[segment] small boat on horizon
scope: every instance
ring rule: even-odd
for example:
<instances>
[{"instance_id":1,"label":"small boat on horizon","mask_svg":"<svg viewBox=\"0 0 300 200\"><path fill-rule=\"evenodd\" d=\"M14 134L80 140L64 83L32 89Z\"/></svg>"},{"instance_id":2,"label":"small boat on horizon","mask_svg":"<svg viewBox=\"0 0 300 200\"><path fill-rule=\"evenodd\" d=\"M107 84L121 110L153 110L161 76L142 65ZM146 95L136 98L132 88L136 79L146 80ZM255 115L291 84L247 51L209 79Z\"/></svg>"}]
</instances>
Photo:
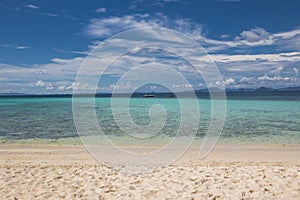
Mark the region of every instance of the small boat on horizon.
<instances>
[{"instance_id":1,"label":"small boat on horizon","mask_svg":"<svg viewBox=\"0 0 300 200\"><path fill-rule=\"evenodd\" d=\"M143 98L152 98L156 96L153 94L145 94L144 93Z\"/></svg>"}]
</instances>

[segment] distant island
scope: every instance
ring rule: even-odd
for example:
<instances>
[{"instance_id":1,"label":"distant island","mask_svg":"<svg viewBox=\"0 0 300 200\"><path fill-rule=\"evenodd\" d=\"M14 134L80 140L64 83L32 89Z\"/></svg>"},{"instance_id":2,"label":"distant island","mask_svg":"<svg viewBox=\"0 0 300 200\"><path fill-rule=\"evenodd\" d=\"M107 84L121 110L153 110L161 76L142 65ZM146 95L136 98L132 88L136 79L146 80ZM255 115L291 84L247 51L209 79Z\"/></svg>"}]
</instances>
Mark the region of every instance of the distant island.
<instances>
[{"instance_id":1,"label":"distant island","mask_svg":"<svg viewBox=\"0 0 300 200\"><path fill-rule=\"evenodd\" d=\"M197 98L210 98L210 93L220 93L222 90L218 88L206 88L202 89L193 91L184 91L175 93L169 92L150 92L152 93L147 92L139 91L132 94L128 93L116 93L118 94L106 93L86 94L77 94L76 97L94 97L92 96L99 97L107 98L114 97L125 97L142 98L146 97L163 98L176 98L176 94L182 97L192 97L196 94ZM247 98L251 98L251 96L292 96L300 96L300 86L293 87L279 88L277 89L268 87L250 88L236 88L234 89L230 88L226 88L226 93L227 97L237 96L241 96ZM70 93L66 94L36 94L14 93L0 93L0 97L54 97L70 98L74 95Z\"/></svg>"}]
</instances>

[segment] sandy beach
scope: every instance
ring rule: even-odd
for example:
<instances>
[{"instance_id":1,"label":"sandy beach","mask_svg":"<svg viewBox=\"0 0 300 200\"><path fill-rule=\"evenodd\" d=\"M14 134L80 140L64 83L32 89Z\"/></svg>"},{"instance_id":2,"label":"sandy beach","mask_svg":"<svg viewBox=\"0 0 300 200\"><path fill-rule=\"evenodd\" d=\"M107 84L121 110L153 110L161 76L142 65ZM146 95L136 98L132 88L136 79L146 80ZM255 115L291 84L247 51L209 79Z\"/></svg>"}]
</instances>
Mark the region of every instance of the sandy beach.
<instances>
[{"instance_id":1,"label":"sandy beach","mask_svg":"<svg viewBox=\"0 0 300 200\"><path fill-rule=\"evenodd\" d=\"M106 166L93 159L82 146L55 146L39 145L32 146L0 145L0 199L300 199L300 145L245 145L241 146L229 145L218 145L206 159L202 160L198 158L198 147L194 146L179 160L170 166L158 167L145 171L129 171L124 167L112 167Z\"/></svg>"}]
</instances>

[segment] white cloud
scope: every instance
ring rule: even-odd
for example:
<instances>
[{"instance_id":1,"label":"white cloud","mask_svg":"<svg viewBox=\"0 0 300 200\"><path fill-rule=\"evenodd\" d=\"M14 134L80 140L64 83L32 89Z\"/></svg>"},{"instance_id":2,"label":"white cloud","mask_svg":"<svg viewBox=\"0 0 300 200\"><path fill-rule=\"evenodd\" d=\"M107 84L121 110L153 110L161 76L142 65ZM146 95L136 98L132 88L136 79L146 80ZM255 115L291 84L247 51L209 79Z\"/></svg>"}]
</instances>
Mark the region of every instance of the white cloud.
<instances>
[{"instance_id":1,"label":"white cloud","mask_svg":"<svg viewBox=\"0 0 300 200\"><path fill-rule=\"evenodd\" d=\"M287 48L291 45L291 47L296 48L300 31L298 29L290 31L272 34L259 27L254 28L247 31L242 31L238 37L223 37L224 40L215 40L206 37L202 26L187 19L177 19L173 20L161 14L156 15L142 14L134 14L136 15L115 16L93 19L86 28L87 34L99 37L106 37L118 32L130 28L137 28L153 26L159 26L174 28L192 37L208 49L216 51L228 48L247 49L263 45L277 45L281 44ZM215 61L221 72L226 78L223 82L213 83L216 85L236 86L240 84L255 86L261 83L266 84L267 82L274 84L296 84L299 68L295 67L299 65L300 61L300 51L289 51L281 53L250 54L243 53L232 55L214 53L209 56L195 57L193 59L204 62ZM51 91L69 91L73 89L84 89L89 90L93 89L91 86L83 84L73 84L77 71L84 60L85 56L88 52L83 52L84 56L75 57L70 59L54 58L49 64L35 65L30 68L0 64L0 78L1 88L12 88L19 84L19 87L31 87L43 89ZM151 63L154 65L161 63L175 68L191 77L195 74L195 70L191 70L189 66L174 60L164 60L149 56L143 55L152 55L147 52L142 52L137 47L132 53L137 53L141 52L141 56L134 56L126 55L119 59L115 64L115 68L111 68L104 73L117 76L127 71L137 64L142 63ZM107 85L101 89L107 90L116 89L130 89L133 83L124 82L125 83ZM166 44L178 42L180 38L175 35L168 34L164 35ZM195 86L198 81L190 84L183 84L176 82L173 87L186 89ZM110 43L115 51L121 48L122 43L121 39L116 39ZM94 67L99 65L97 58L89 60L90 71ZM101 63L110 63L112 56L108 53L104 53L105 60ZM10 48L23 49L27 46L0 45L0 46ZM192 53L192 49L179 49L188 54ZM162 36L150 32L155 39ZM99 44L98 40L88 48L92 48ZM138 47L140 41L137 40L136 43ZM87 75L91 72L87 70Z\"/></svg>"},{"instance_id":2,"label":"white cloud","mask_svg":"<svg viewBox=\"0 0 300 200\"><path fill-rule=\"evenodd\" d=\"M114 16L99 18L92 19L89 24L86 28L86 33L92 36L101 38L114 35L123 31L136 28L159 27L163 27L173 29L183 33L188 36L194 39L199 40L203 38L202 35L203 31L202 25L193 22L189 19L183 18L174 20L160 13L157 13L152 15L145 13L147 14L139 14L119 16ZM172 35L169 36L172 37Z\"/></svg>"},{"instance_id":3,"label":"white cloud","mask_svg":"<svg viewBox=\"0 0 300 200\"><path fill-rule=\"evenodd\" d=\"M53 90L55 88L53 86L50 86L46 87L46 90Z\"/></svg>"},{"instance_id":4,"label":"white cloud","mask_svg":"<svg viewBox=\"0 0 300 200\"><path fill-rule=\"evenodd\" d=\"M242 47L250 47L263 46L270 45L274 44L273 36L263 29L258 27L255 28L248 31L242 31L239 36L235 37L235 39L233 40L217 40L211 39L204 37L203 36L198 38L198 41L202 44L207 45L209 50L211 47L214 51L225 50L223 49Z\"/></svg>"},{"instance_id":5,"label":"white cloud","mask_svg":"<svg viewBox=\"0 0 300 200\"><path fill-rule=\"evenodd\" d=\"M290 48L296 50L300 49L299 43L300 39L300 29L293 30L285 32L277 33L273 34L260 27L256 27L249 30L244 30L237 36L230 40L230 36L225 34L221 36L221 40L211 39L205 36L202 24L195 23L189 19L185 18L177 19L172 19L167 16L160 13L151 15L149 14L139 14L119 16L114 16L92 19L86 29L86 33L92 36L101 38L111 36L122 31L134 28L157 27L163 27L173 29L183 33L199 42L209 52L214 51L214 52L230 48L247 48L272 45L287 49Z\"/></svg>"},{"instance_id":6,"label":"white cloud","mask_svg":"<svg viewBox=\"0 0 300 200\"><path fill-rule=\"evenodd\" d=\"M259 41L264 40L269 40L270 33L269 33L262 28L258 27L251 29L248 31L244 31L235 39L240 40L240 39L245 40L251 42Z\"/></svg>"},{"instance_id":7,"label":"white cloud","mask_svg":"<svg viewBox=\"0 0 300 200\"><path fill-rule=\"evenodd\" d=\"M212 51L217 51L226 49L231 48L237 48L242 47L247 48L265 46L272 46L270 45L276 46L281 49L290 50L296 50L296 51L300 50L300 46L298 45L300 41L300 29L297 29L289 31L278 33L273 34L260 27L256 27L249 30L242 31L238 36L236 36L234 40L217 40L211 39L204 37L198 39L200 43L208 46L208 50L212 49Z\"/></svg>"},{"instance_id":8,"label":"white cloud","mask_svg":"<svg viewBox=\"0 0 300 200\"><path fill-rule=\"evenodd\" d=\"M279 39L276 43L278 47L278 49L288 51L300 51L300 44L299 46L300 40L300 34L298 34L293 37L286 39Z\"/></svg>"},{"instance_id":9,"label":"white cloud","mask_svg":"<svg viewBox=\"0 0 300 200\"><path fill-rule=\"evenodd\" d=\"M131 82L128 82L124 83L122 82L118 84L114 83L109 86L111 89L116 90L128 90L132 88Z\"/></svg>"},{"instance_id":10,"label":"white cloud","mask_svg":"<svg viewBox=\"0 0 300 200\"><path fill-rule=\"evenodd\" d=\"M279 62L284 62L282 61L291 62L295 62L300 61L300 52L289 52L291 53L263 54L238 54L234 55L220 54L211 54L207 56L204 56L198 59L205 61L213 60L215 62L226 63L242 61L255 61L259 62L260 61Z\"/></svg>"},{"instance_id":11,"label":"white cloud","mask_svg":"<svg viewBox=\"0 0 300 200\"><path fill-rule=\"evenodd\" d=\"M217 87L221 88L227 86L233 86L233 84L234 84L236 80L232 78L228 78L222 81L217 81L210 83L209 83L208 87Z\"/></svg>"},{"instance_id":12,"label":"white cloud","mask_svg":"<svg viewBox=\"0 0 300 200\"><path fill-rule=\"evenodd\" d=\"M240 82L245 83L247 83L253 81L254 78L252 77L242 77L240 80Z\"/></svg>"},{"instance_id":13,"label":"white cloud","mask_svg":"<svg viewBox=\"0 0 300 200\"><path fill-rule=\"evenodd\" d=\"M231 78L227 78L229 79L225 79L224 84L226 85L230 85L234 83L235 81L235 79Z\"/></svg>"},{"instance_id":14,"label":"white cloud","mask_svg":"<svg viewBox=\"0 0 300 200\"><path fill-rule=\"evenodd\" d=\"M55 17L60 16L58 14L45 12L44 13L40 13L45 16Z\"/></svg>"},{"instance_id":15,"label":"white cloud","mask_svg":"<svg viewBox=\"0 0 300 200\"><path fill-rule=\"evenodd\" d=\"M32 9L37 9L41 8L37 6L32 4L28 4L26 5L25 6Z\"/></svg>"},{"instance_id":16,"label":"white cloud","mask_svg":"<svg viewBox=\"0 0 300 200\"><path fill-rule=\"evenodd\" d=\"M73 84L67 85L62 85L57 87L57 90L62 91L79 90L85 92L91 91L95 90L95 87L93 87L87 83L75 82L71 83ZM97 87L96 89L98 89Z\"/></svg>"},{"instance_id":17,"label":"white cloud","mask_svg":"<svg viewBox=\"0 0 300 200\"><path fill-rule=\"evenodd\" d=\"M86 83L74 82L76 83L72 83L72 85L66 87L67 90L75 89L78 90L83 90L81 89L87 90L91 90L95 89L88 84Z\"/></svg>"},{"instance_id":18,"label":"white cloud","mask_svg":"<svg viewBox=\"0 0 300 200\"><path fill-rule=\"evenodd\" d=\"M7 48L11 48L20 50L32 48L28 46L18 45L4 44L0 44L0 47Z\"/></svg>"},{"instance_id":19,"label":"white cloud","mask_svg":"<svg viewBox=\"0 0 300 200\"><path fill-rule=\"evenodd\" d=\"M6 88L18 88L18 90L25 89L27 93L38 93L42 90L51 90L55 91L60 85L71 85L74 81L77 71L81 63L83 58L74 58L72 59L53 59L57 62L51 62L47 64L37 65L33 65L32 67L12 66L13 65L0 64L0 85Z\"/></svg>"},{"instance_id":20,"label":"white cloud","mask_svg":"<svg viewBox=\"0 0 300 200\"><path fill-rule=\"evenodd\" d=\"M195 23L194 24L191 20L182 18L182 19L173 20L169 19L168 20L168 24L165 24L165 26L179 31L183 33L196 40L200 40L203 39L202 33L203 35L203 29L202 25Z\"/></svg>"},{"instance_id":21,"label":"white cloud","mask_svg":"<svg viewBox=\"0 0 300 200\"><path fill-rule=\"evenodd\" d=\"M273 74L280 74L280 72L285 68L282 66L278 66L273 70L270 72Z\"/></svg>"},{"instance_id":22,"label":"white cloud","mask_svg":"<svg viewBox=\"0 0 300 200\"><path fill-rule=\"evenodd\" d=\"M284 32L273 34L274 37L279 38L285 39L289 39L298 35L300 35L300 29L295 29L295 30Z\"/></svg>"},{"instance_id":23,"label":"white cloud","mask_svg":"<svg viewBox=\"0 0 300 200\"><path fill-rule=\"evenodd\" d=\"M67 50L56 48L54 48L54 50L60 53L70 54L74 54L87 55L89 54L89 51L79 51ZM96 46L91 47L93 46L90 46L89 49L92 49ZM97 44L99 44L98 42Z\"/></svg>"},{"instance_id":24,"label":"white cloud","mask_svg":"<svg viewBox=\"0 0 300 200\"><path fill-rule=\"evenodd\" d=\"M92 19L90 23L86 29L86 32L90 35L98 37L104 37L113 35L122 31L134 28L143 28L151 26L160 26L164 23L163 21L164 19L155 18L151 18L148 14L136 14L134 15L125 15L121 17L116 16L112 16L107 18Z\"/></svg>"},{"instance_id":25,"label":"white cloud","mask_svg":"<svg viewBox=\"0 0 300 200\"><path fill-rule=\"evenodd\" d=\"M100 13L105 13L106 12L106 8L99 8L95 10L97 11L95 12Z\"/></svg>"},{"instance_id":26,"label":"white cloud","mask_svg":"<svg viewBox=\"0 0 300 200\"><path fill-rule=\"evenodd\" d=\"M25 46L17 46L16 49L21 49L19 50L25 49L29 49L31 47Z\"/></svg>"},{"instance_id":27,"label":"white cloud","mask_svg":"<svg viewBox=\"0 0 300 200\"><path fill-rule=\"evenodd\" d=\"M45 83L41 80L39 80L35 85L40 87L44 87Z\"/></svg>"},{"instance_id":28,"label":"white cloud","mask_svg":"<svg viewBox=\"0 0 300 200\"><path fill-rule=\"evenodd\" d=\"M177 89L192 89L193 87L193 85L192 84L184 83L182 84L174 84L173 83L172 88Z\"/></svg>"},{"instance_id":29,"label":"white cloud","mask_svg":"<svg viewBox=\"0 0 300 200\"><path fill-rule=\"evenodd\" d=\"M67 86L59 86L58 89L60 91L64 91L66 87Z\"/></svg>"},{"instance_id":30,"label":"white cloud","mask_svg":"<svg viewBox=\"0 0 300 200\"><path fill-rule=\"evenodd\" d=\"M265 74L264 76L258 77L258 80L265 81L265 80L270 81L280 81L281 80L288 81L292 78L287 77L283 77L277 76L269 77L269 76Z\"/></svg>"},{"instance_id":31,"label":"white cloud","mask_svg":"<svg viewBox=\"0 0 300 200\"><path fill-rule=\"evenodd\" d=\"M35 86L45 88L47 90L53 90L54 88L52 84L52 83L41 81L43 80L40 80L36 82L35 85Z\"/></svg>"},{"instance_id":32,"label":"white cloud","mask_svg":"<svg viewBox=\"0 0 300 200\"><path fill-rule=\"evenodd\" d=\"M219 37L222 39L230 38L231 36L228 34L223 34Z\"/></svg>"}]
</instances>

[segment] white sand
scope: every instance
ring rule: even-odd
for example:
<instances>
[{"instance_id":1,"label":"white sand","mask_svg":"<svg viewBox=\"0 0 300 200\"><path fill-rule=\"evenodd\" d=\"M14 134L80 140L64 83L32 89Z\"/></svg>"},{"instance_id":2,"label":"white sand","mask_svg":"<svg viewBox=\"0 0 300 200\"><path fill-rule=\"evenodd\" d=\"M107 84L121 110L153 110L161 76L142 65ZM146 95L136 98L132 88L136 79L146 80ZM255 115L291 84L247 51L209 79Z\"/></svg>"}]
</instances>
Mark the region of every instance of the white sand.
<instances>
[{"instance_id":1,"label":"white sand","mask_svg":"<svg viewBox=\"0 0 300 200\"><path fill-rule=\"evenodd\" d=\"M155 168L148 171L126 171L126 168L113 168L102 165L93 159L82 147L68 146L0 146L0 199L300 199L300 145L270 145L266 146L220 146L215 149L210 156L203 160L198 160L198 150L195 146L188 152L186 156L171 166Z\"/></svg>"}]
</instances>

